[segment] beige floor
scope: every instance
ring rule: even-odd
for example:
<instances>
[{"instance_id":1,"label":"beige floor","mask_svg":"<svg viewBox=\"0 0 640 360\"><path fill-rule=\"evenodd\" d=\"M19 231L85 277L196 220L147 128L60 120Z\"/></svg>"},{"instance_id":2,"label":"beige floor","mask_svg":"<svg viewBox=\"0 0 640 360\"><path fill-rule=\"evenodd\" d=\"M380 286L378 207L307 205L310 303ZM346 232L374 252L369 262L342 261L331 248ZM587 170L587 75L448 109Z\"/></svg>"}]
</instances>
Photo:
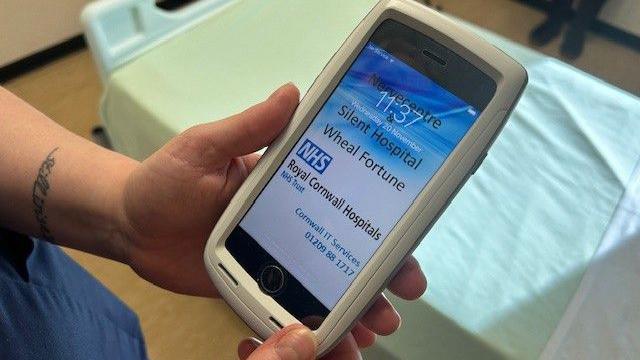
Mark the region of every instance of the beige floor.
<instances>
[{"instance_id":1,"label":"beige floor","mask_svg":"<svg viewBox=\"0 0 640 360\"><path fill-rule=\"evenodd\" d=\"M146 338L150 356L154 359L230 359L235 357L235 345L242 337L250 334L250 330L230 311L222 301L180 296L157 288L136 277L126 266L70 250L70 254L134 309L139 315ZM98 121L97 110L101 87L88 51L80 51L5 84L5 86L72 131L89 138L91 128ZM518 42L526 44L528 31L544 17L541 13L509 0L437 0L437 4L443 6L446 11L490 29ZM589 36L585 54L573 64L609 82L636 94L640 94L640 73L633 70L640 62L640 53L607 41L597 36ZM558 41L539 50L552 56L558 56Z\"/></svg>"}]
</instances>

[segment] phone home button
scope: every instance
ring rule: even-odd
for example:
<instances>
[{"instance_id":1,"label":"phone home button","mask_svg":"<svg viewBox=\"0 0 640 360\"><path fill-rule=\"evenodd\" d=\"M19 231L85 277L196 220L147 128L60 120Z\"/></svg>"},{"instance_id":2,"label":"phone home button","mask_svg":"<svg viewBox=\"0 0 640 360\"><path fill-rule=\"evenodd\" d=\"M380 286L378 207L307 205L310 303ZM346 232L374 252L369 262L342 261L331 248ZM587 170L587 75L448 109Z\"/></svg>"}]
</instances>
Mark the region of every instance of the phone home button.
<instances>
[{"instance_id":1,"label":"phone home button","mask_svg":"<svg viewBox=\"0 0 640 360\"><path fill-rule=\"evenodd\" d=\"M274 295L281 291L285 284L285 274L282 268L276 265L271 264L264 267L261 271L258 278L258 282L260 289L264 292L269 295Z\"/></svg>"}]
</instances>

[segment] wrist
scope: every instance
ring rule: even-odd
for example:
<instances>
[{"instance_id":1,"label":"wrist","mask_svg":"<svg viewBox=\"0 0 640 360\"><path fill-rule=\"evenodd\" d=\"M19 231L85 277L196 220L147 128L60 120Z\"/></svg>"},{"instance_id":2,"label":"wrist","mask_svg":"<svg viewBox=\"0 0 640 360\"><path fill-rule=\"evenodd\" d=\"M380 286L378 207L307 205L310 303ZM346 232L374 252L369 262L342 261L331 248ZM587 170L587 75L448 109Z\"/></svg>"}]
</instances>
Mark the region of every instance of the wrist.
<instances>
[{"instance_id":1,"label":"wrist","mask_svg":"<svg viewBox=\"0 0 640 360\"><path fill-rule=\"evenodd\" d=\"M113 180L110 193L106 202L108 209L108 220L109 226L107 241L109 250L106 256L112 259L128 265L129 263L131 246L134 233L126 214L126 188L131 176L140 163L127 157L121 161L117 175Z\"/></svg>"}]
</instances>

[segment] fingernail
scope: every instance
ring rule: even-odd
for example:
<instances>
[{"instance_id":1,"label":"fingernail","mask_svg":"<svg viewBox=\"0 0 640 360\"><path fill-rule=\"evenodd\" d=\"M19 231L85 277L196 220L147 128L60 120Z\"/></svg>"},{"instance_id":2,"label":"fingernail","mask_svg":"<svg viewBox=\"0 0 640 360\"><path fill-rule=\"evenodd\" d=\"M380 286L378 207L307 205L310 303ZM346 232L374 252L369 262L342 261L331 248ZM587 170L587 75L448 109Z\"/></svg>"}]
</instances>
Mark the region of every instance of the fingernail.
<instances>
[{"instance_id":1,"label":"fingernail","mask_svg":"<svg viewBox=\"0 0 640 360\"><path fill-rule=\"evenodd\" d=\"M275 91L271 94L269 98L273 98L277 96L284 91L285 88L293 84L291 83L293 82L289 82L281 86Z\"/></svg>"},{"instance_id":2,"label":"fingernail","mask_svg":"<svg viewBox=\"0 0 640 360\"><path fill-rule=\"evenodd\" d=\"M275 347L275 351L281 360L307 360L315 358L315 344L312 332L306 328L300 328L291 331L279 340Z\"/></svg>"}]
</instances>

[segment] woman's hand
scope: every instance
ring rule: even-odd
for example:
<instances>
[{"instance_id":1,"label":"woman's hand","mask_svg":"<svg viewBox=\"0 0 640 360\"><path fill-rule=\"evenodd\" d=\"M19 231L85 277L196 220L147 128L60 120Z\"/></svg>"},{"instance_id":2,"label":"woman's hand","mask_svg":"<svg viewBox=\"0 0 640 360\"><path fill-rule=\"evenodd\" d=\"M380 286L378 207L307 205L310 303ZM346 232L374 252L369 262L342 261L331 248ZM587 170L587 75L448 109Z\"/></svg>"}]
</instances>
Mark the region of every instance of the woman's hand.
<instances>
[{"instance_id":1,"label":"woman's hand","mask_svg":"<svg viewBox=\"0 0 640 360\"><path fill-rule=\"evenodd\" d=\"M120 216L125 238L123 242L129 265L141 276L159 286L180 293L214 297L218 295L205 269L203 254L206 241L214 226L234 194L253 168L260 157L254 152L270 144L287 124L298 103L299 91L292 85L285 85L272 94L267 100L227 119L193 127L178 135L162 148L144 161L131 174L125 185Z\"/></svg>"},{"instance_id":2,"label":"woman's hand","mask_svg":"<svg viewBox=\"0 0 640 360\"><path fill-rule=\"evenodd\" d=\"M207 238L232 197L260 158L254 152L270 144L287 125L299 101L299 92L295 86L288 84L280 88L265 101L226 119L194 127L179 135L133 170L126 180L117 216L123 238L119 241L125 261L142 277L159 286L179 293L216 297L218 293L208 276L203 260L203 252ZM349 336L337 349L357 349L356 344L362 347L370 345L375 341L375 334L386 335L396 330L400 323L400 316L382 294L369 311L352 331L353 337ZM423 293L426 287L426 280L414 258L410 256L388 288L404 299L415 299Z\"/></svg>"}]
</instances>

